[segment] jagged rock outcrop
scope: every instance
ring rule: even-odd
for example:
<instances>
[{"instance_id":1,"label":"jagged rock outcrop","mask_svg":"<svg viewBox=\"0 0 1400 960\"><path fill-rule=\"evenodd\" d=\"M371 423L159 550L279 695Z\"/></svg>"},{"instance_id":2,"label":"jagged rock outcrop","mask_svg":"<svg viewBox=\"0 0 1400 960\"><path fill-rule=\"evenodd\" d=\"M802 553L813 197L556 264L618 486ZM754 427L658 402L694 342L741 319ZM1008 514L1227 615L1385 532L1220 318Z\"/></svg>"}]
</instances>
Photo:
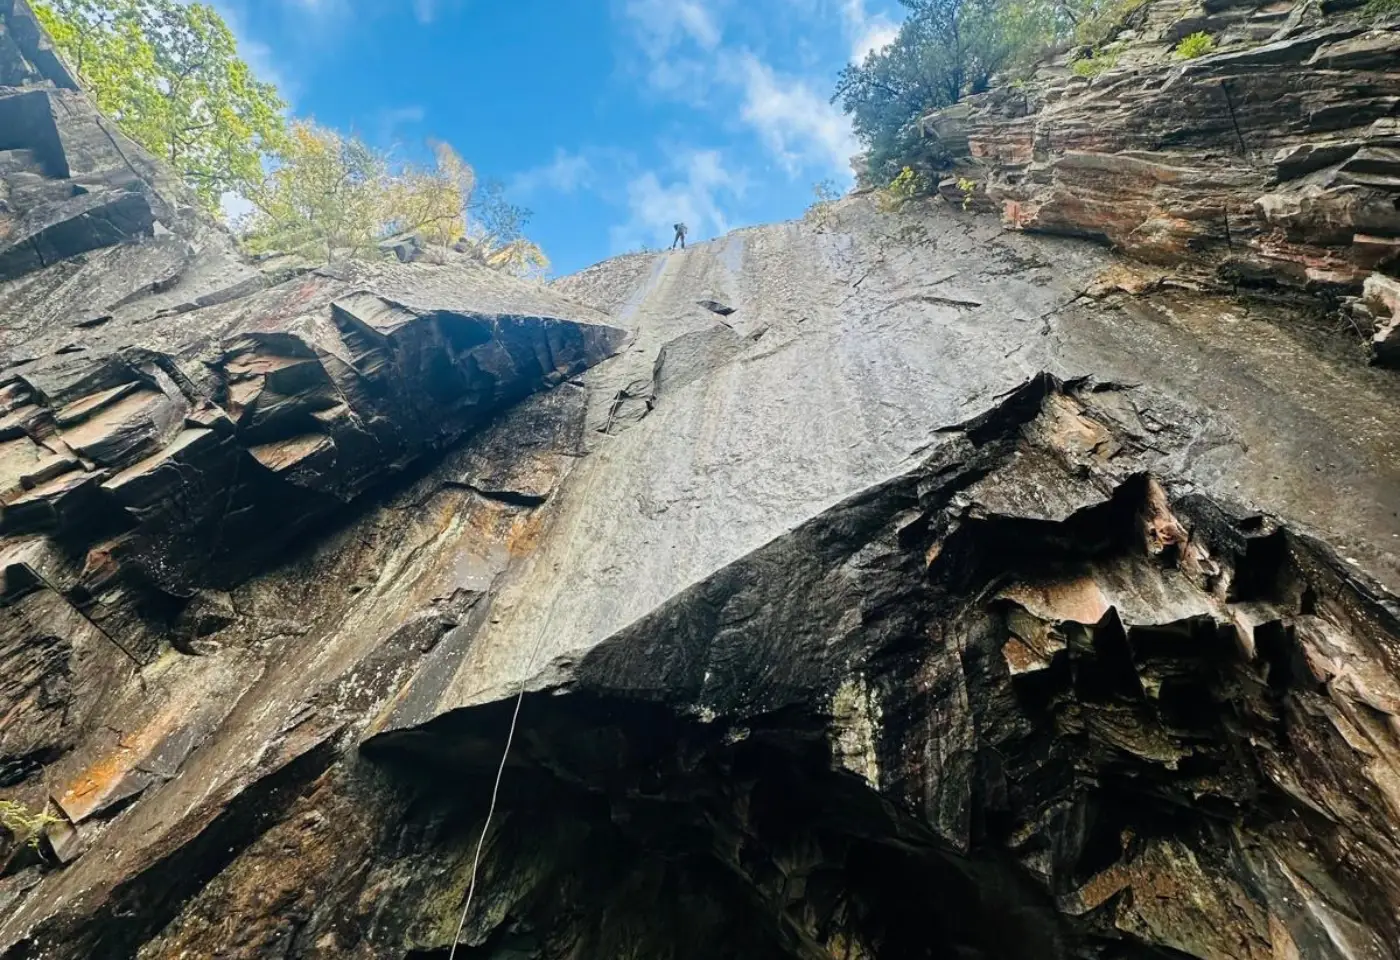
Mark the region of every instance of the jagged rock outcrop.
<instances>
[{"instance_id":1,"label":"jagged rock outcrop","mask_svg":"<svg viewBox=\"0 0 1400 960\"><path fill-rule=\"evenodd\" d=\"M453 942L512 717L520 712L458 957L1136 958L1400 960L1400 381L1355 360L1296 307L1161 284L1121 293L1134 271L1099 245L1016 232L936 201L887 212L858 197L814 221L750 229L671 255L623 256L541 289L463 264L382 263L298 271L259 270L135 157L127 190L151 211L151 229L95 234L0 283L4 336L0 631L0 797L52 818L32 845L0 837L0 957L17 958L445 957ZM0 10L0 69L20 94L73 99L75 123L102 123L47 69L43 43L20 8Z\"/></svg>"},{"instance_id":2,"label":"jagged rock outcrop","mask_svg":"<svg viewBox=\"0 0 1400 960\"><path fill-rule=\"evenodd\" d=\"M1085 51L1074 49L1039 69L1036 78L971 98L923 121L932 143L955 159L959 174L943 184L943 192L961 206L965 199L957 181L975 181L974 204L996 210L1014 228L1095 238L1161 270L1142 282L1158 282L1168 272L1187 282L1286 288L1334 295L1357 294L1372 272L1400 270L1400 17L1369 14L1351 3L1157 0L1132 12L1098 56L1111 67L1095 77L1073 76L1069 62ZM1381 361L1393 364L1393 321L1364 307L1357 314ZM1171 52L1183 37L1203 30L1218 44L1214 52L1187 61Z\"/></svg>"}]
</instances>

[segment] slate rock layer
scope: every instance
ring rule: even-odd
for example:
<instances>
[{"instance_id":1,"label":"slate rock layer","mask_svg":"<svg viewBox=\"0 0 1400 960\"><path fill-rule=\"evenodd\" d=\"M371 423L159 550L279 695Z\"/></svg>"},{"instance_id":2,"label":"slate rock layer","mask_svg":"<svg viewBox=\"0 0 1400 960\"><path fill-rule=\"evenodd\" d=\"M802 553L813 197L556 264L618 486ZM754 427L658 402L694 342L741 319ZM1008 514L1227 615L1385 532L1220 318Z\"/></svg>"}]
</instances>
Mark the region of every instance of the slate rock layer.
<instances>
[{"instance_id":1,"label":"slate rock layer","mask_svg":"<svg viewBox=\"0 0 1400 960\"><path fill-rule=\"evenodd\" d=\"M1090 52L1078 46L1042 66L1032 79L975 96L921 121L930 146L953 159L957 173L942 184L941 191L960 206L997 212L1012 228L1092 238L1129 254L1181 282L1344 297L1361 293L1369 277L1394 276L1400 267L1400 18L1349 2L1323 4L1155 0L1131 13L1098 50L1108 69L1093 78L1072 74L1071 63ZM1394 367L1394 309L1367 298L1355 313L1380 362ZM1173 52L1183 36L1207 33L1217 46L1204 56L1184 61Z\"/></svg>"},{"instance_id":2,"label":"slate rock layer","mask_svg":"<svg viewBox=\"0 0 1400 960\"><path fill-rule=\"evenodd\" d=\"M630 254L540 287L459 262L398 255L364 265L250 263L162 169L93 112L20 2L0 2L0 111L20 120L0 127L0 518L0 799L49 818L34 838L0 832L0 958L444 958L451 948L516 698L524 696L458 957L1139 958L1396 960L1400 933L1400 381L1370 365L1297 297L1241 300L1225 289L1144 268L1085 241L1015 231L936 198L891 211L857 196L810 220L749 229L669 255ZM1283 83L1290 62L1255 58L1257 82ZM1389 289L1373 278L1359 295L1378 312ZM1181 22L1177 8L1149 3L1147 15ZM1385 73L1370 47L1345 56Z\"/></svg>"}]
</instances>

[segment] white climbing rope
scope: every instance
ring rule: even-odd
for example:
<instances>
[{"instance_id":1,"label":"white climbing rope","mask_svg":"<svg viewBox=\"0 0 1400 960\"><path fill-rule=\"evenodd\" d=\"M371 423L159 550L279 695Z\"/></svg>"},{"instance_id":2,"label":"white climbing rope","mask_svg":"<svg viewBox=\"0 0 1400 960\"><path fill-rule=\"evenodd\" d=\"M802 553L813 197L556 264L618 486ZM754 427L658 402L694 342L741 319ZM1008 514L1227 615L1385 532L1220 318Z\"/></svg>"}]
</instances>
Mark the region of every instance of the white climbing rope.
<instances>
[{"instance_id":1,"label":"white climbing rope","mask_svg":"<svg viewBox=\"0 0 1400 960\"><path fill-rule=\"evenodd\" d=\"M474 898L481 856L497 804L503 773L509 757L530 675L552 621L559 596L557 591L551 602L530 654L522 671L509 730L496 775L486 816L476 847L471 868L468 892L447 959L454 960L461 937Z\"/></svg>"},{"instance_id":2,"label":"white climbing rope","mask_svg":"<svg viewBox=\"0 0 1400 960\"><path fill-rule=\"evenodd\" d=\"M518 724L519 717L531 672L552 624L562 589L556 588L544 617L533 647L522 671L508 734L494 782L490 802L474 854L470 875L468 891L447 959L454 960L474 897L481 856L497 804L500 786ZM584 502L588 501L597 484L600 471L594 470L585 477L581 494ZM609 413L608 427L613 422Z\"/></svg>"},{"instance_id":3,"label":"white climbing rope","mask_svg":"<svg viewBox=\"0 0 1400 960\"><path fill-rule=\"evenodd\" d=\"M508 735L496 775L487 814L476 847L471 868L468 892L447 960L455 960L455 956L474 896L480 860L483 848L496 807L501 783L516 730L528 676L528 665L518 691ZM532 653L531 662L535 659ZM539 646L537 642L536 653Z\"/></svg>"}]
</instances>

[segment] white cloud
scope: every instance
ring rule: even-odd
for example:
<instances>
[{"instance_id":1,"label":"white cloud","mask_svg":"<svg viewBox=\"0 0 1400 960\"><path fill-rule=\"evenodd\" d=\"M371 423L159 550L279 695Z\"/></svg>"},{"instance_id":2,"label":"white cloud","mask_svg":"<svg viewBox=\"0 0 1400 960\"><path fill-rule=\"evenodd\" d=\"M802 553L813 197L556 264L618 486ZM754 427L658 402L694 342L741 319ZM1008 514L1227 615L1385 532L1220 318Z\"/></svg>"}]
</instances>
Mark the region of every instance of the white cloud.
<instances>
[{"instance_id":1,"label":"white cloud","mask_svg":"<svg viewBox=\"0 0 1400 960\"><path fill-rule=\"evenodd\" d=\"M642 55L646 89L658 94L699 104L704 101L712 79L715 52L721 47L723 32L716 7L724 0L623 0L621 7L625 29Z\"/></svg>"},{"instance_id":2,"label":"white cloud","mask_svg":"<svg viewBox=\"0 0 1400 960\"><path fill-rule=\"evenodd\" d=\"M743 171L729 170L720 152L713 150L675 150L676 159L664 177L652 169L630 178L625 189L629 220L611 229L611 242L615 253L635 249L643 244L667 246L673 238L672 223L687 223L690 237L697 239L727 232L733 224L726 208L727 203L742 198L747 188L747 179Z\"/></svg>"},{"instance_id":3,"label":"white cloud","mask_svg":"<svg viewBox=\"0 0 1400 960\"><path fill-rule=\"evenodd\" d=\"M351 0L288 0L283 7L292 9L317 18L324 19L349 12L349 7Z\"/></svg>"},{"instance_id":4,"label":"white cloud","mask_svg":"<svg viewBox=\"0 0 1400 960\"><path fill-rule=\"evenodd\" d=\"M719 24L710 9L700 0L625 0L624 14L632 25L646 53L656 59L664 58L675 48L689 41L706 50L713 50L719 45L722 35Z\"/></svg>"},{"instance_id":5,"label":"white cloud","mask_svg":"<svg viewBox=\"0 0 1400 960\"><path fill-rule=\"evenodd\" d=\"M743 99L740 109L741 119L754 130L770 151L791 175L810 168L820 168L848 176L850 158L859 151L848 117L803 79L780 75L748 51L737 56L737 68L742 81Z\"/></svg>"},{"instance_id":6,"label":"white cloud","mask_svg":"<svg viewBox=\"0 0 1400 960\"><path fill-rule=\"evenodd\" d=\"M410 8L415 19L420 24L426 25L435 21L444 8L457 5L464 0L396 0L390 3L379 2L371 3L354 0L284 0L284 6L322 20L342 15L350 15L352 11L361 16L367 12L397 15L405 7Z\"/></svg>"},{"instance_id":7,"label":"white cloud","mask_svg":"<svg viewBox=\"0 0 1400 960\"><path fill-rule=\"evenodd\" d=\"M810 79L778 72L749 46L727 41L722 14L728 12L732 0L621 0L621 11L646 64L646 87L654 94L738 119L753 131L791 177L813 170L840 177L849 175L849 160L858 150L848 118L828 101L829 76ZM863 0L840 0L842 20L821 16L815 0L786 0L801 9L788 14L805 23L829 24L864 51L883 43L893 27L884 15L870 16Z\"/></svg>"},{"instance_id":8,"label":"white cloud","mask_svg":"<svg viewBox=\"0 0 1400 960\"><path fill-rule=\"evenodd\" d=\"M425 108L419 105L407 105L399 107L382 110L380 116L383 122L394 125L422 122L426 114Z\"/></svg>"},{"instance_id":9,"label":"white cloud","mask_svg":"<svg viewBox=\"0 0 1400 960\"><path fill-rule=\"evenodd\" d=\"M851 39L851 60L857 63L862 63L868 54L888 46L896 38L900 27L881 12L873 16L867 13L864 0L842 0L842 14L847 36Z\"/></svg>"},{"instance_id":10,"label":"white cloud","mask_svg":"<svg viewBox=\"0 0 1400 960\"><path fill-rule=\"evenodd\" d=\"M404 128L421 124L428 112L422 105L409 104L396 107L381 109L375 114L373 127L375 139L381 146L386 146L398 140Z\"/></svg>"},{"instance_id":11,"label":"white cloud","mask_svg":"<svg viewBox=\"0 0 1400 960\"><path fill-rule=\"evenodd\" d=\"M562 194L569 194L592 186L595 176L594 164L590 158L581 153L572 153L562 148L556 148L554 158L550 163L524 171L516 176L511 183L512 190L523 195L528 195L545 189Z\"/></svg>"}]
</instances>

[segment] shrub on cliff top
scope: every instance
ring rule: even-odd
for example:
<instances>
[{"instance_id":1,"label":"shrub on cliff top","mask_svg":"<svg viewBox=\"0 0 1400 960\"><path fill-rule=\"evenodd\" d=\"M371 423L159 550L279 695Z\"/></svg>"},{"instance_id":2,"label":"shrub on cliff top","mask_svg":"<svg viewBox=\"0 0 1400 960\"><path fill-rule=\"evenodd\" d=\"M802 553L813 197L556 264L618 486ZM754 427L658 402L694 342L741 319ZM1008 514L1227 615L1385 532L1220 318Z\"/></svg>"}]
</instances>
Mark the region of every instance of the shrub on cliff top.
<instances>
[{"instance_id":1,"label":"shrub on cliff top","mask_svg":"<svg viewBox=\"0 0 1400 960\"><path fill-rule=\"evenodd\" d=\"M1128 16L1143 6L1148 0L1103 0L1103 2L1087 5L1083 16L1077 18L1071 38L1078 44L1090 46L1097 46L1109 40L1117 31Z\"/></svg>"},{"instance_id":2,"label":"shrub on cliff top","mask_svg":"<svg viewBox=\"0 0 1400 960\"><path fill-rule=\"evenodd\" d=\"M1096 50L1087 56L1076 59L1071 65L1071 71L1075 76L1084 77L1095 77L1113 68L1117 61L1117 52L1101 51Z\"/></svg>"},{"instance_id":3,"label":"shrub on cliff top","mask_svg":"<svg viewBox=\"0 0 1400 960\"><path fill-rule=\"evenodd\" d=\"M805 212L804 219L819 230L825 230L831 225L835 217L835 206L841 197L841 192L834 182L828 178L813 184L814 201Z\"/></svg>"},{"instance_id":4,"label":"shrub on cliff top","mask_svg":"<svg viewBox=\"0 0 1400 960\"><path fill-rule=\"evenodd\" d=\"M399 163L360 140L303 120L292 124L285 148L272 160L268 174L247 189L253 210L238 226L252 252L286 252L326 261L339 257L377 257L378 243L388 236L413 232L429 245L453 245L486 265L518 273L533 273L549 264L538 247L522 236L530 212L507 202L497 183L478 187L473 169L447 144L435 144L433 166Z\"/></svg>"},{"instance_id":5,"label":"shrub on cliff top","mask_svg":"<svg viewBox=\"0 0 1400 960\"><path fill-rule=\"evenodd\" d=\"M931 190L930 182L926 177L906 165L890 183L877 194L877 206L882 212L895 213L911 200L927 195Z\"/></svg>"}]
</instances>

